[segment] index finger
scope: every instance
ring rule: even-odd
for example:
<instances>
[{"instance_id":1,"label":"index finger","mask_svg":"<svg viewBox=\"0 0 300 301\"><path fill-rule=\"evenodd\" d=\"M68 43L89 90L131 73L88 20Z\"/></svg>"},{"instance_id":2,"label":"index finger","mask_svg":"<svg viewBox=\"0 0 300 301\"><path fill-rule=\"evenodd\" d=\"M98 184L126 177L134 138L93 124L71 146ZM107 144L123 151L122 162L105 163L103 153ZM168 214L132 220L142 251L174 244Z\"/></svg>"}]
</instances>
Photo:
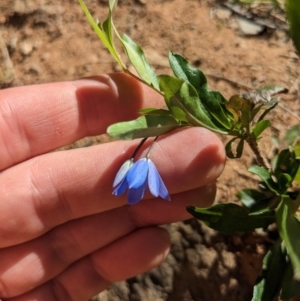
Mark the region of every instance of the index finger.
<instances>
[{"instance_id":1,"label":"index finger","mask_svg":"<svg viewBox=\"0 0 300 301\"><path fill-rule=\"evenodd\" d=\"M86 136L91 136L105 133L108 126L113 123L136 118L140 109L145 106L162 106L163 102L161 97L152 90L131 77L123 73L116 73L68 82L64 82L29 86L13 88L0 91L0 159L0 171L32 157L66 145Z\"/></svg>"}]
</instances>

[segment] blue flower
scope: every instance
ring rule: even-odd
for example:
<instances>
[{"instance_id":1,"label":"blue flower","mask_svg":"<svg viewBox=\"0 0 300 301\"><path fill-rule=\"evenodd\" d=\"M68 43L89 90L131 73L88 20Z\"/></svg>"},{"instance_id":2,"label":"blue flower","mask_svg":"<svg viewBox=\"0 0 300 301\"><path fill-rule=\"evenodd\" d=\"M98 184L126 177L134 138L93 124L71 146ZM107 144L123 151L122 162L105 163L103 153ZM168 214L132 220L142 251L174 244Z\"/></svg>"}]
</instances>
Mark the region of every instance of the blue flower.
<instances>
[{"instance_id":1,"label":"blue flower","mask_svg":"<svg viewBox=\"0 0 300 301\"><path fill-rule=\"evenodd\" d=\"M134 163L133 164L133 159L128 160L124 162L117 174L114 181L113 186L113 194L118 196L121 195L128 189L128 194L127 198L129 204L135 204L139 202L144 196L145 191L148 185L150 191L152 195L156 197L160 196L162 198L166 200L170 200L170 197L168 191L157 170L153 162L148 158L143 158Z\"/></svg>"}]
</instances>

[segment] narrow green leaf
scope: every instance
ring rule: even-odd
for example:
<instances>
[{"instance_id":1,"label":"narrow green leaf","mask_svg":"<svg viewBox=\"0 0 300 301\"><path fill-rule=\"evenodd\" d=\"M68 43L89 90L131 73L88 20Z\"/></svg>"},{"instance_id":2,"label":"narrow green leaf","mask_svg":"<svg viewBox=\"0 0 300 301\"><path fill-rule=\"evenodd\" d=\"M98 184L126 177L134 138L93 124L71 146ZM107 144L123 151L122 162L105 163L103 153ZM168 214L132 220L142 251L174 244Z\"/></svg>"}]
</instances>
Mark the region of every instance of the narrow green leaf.
<instances>
[{"instance_id":1,"label":"narrow green leaf","mask_svg":"<svg viewBox=\"0 0 300 301\"><path fill-rule=\"evenodd\" d=\"M243 204L245 206L248 208L250 212L253 212L262 210L268 207L274 196L269 196L262 192L255 189L247 188L242 190L237 193L237 196Z\"/></svg>"},{"instance_id":2,"label":"narrow green leaf","mask_svg":"<svg viewBox=\"0 0 300 301\"><path fill-rule=\"evenodd\" d=\"M231 129L234 125L233 120L233 116L231 112L227 110L227 104L228 102L222 94L218 91L212 91L208 89L206 90L208 91L203 90L198 92L201 99L205 106L212 114L217 121L223 126L227 129ZM206 94L206 98L202 97ZM204 93L201 92L203 91Z\"/></svg>"},{"instance_id":3,"label":"narrow green leaf","mask_svg":"<svg viewBox=\"0 0 300 301\"><path fill-rule=\"evenodd\" d=\"M280 296L280 300L289 300L296 296L299 293L300 289L300 281L295 279L294 276L294 272L293 267L290 261L288 261L287 264L284 275L281 285L282 289L281 290Z\"/></svg>"},{"instance_id":4,"label":"narrow green leaf","mask_svg":"<svg viewBox=\"0 0 300 301\"><path fill-rule=\"evenodd\" d=\"M99 27L97 22L95 22L84 2L83 0L78 0L82 9L86 16L90 24L102 42L106 47L115 59L120 65L124 70L124 65L119 56L114 46L111 42L113 38L109 36ZM109 33L109 24L105 25L106 29Z\"/></svg>"},{"instance_id":5,"label":"narrow green leaf","mask_svg":"<svg viewBox=\"0 0 300 301\"><path fill-rule=\"evenodd\" d=\"M295 46L299 53L300 51L300 37L299 33L300 23L300 4L299 0L286 0L285 4L286 8L286 13L290 26L290 35L293 40Z\"/></svg>"},{"instance_id":6,"label":"narrow green leaf","mask_svg":"<svg viewBox=\"0 0 300 301\"><path fill-rule=\"evenodd\" d=\"M300 167L299 167L296 174L294 178L294 181L298 184L300 184Z\"/></svg>"},{"instance_id":7,"label":"narrow green leaf","mask_svg":"<svg viewBox=\"0 0 300 301\"><path fill-rule=\"evenodd\" d=\"M286 131L284 139L287 144L289 145L293 145L297 138L300 137L300 124L298 124L290 128Z\"/></svg>"},{"instance_id":8,"label":"narrow green leaf","mask_svg":"<svg viewBox=\"0 0 300 301\"><path fill-rule=\"evenodd\" d=\"M109 13L107 19L103 22L102 27L103 31L104 31L109 42L111 46L115 49L114 43L113 40L113 30L112 32L113 26L112 15L114 10L117 5L118 0L109 0Z\"/></svg>"},{"instance_id":9,"label":"narrow green leaf","mask_svg":"<svg viewBox=\"0 0 300 301\"><path fill-rule=\"evenodd\" d=\"M255 126L253 130L253 133L256 139L258 139L261 133L271 125L271 122L268 120L262 120L258 122Z\"/></svg>"},{"instance_id":10,"label":"narrow green leaf","mask_svg":"<svg viewBox=\"0 0 300 301\"><path fill-rule=\"evenodd\" d=\"M279 205L276 211L276 217L278 229L281 237L285 245L293 266L296 280L300 280L300 234L299 236L300 230L300 223L298 219L294 215L299 205L299 200L294 201L287 197L282 197L282 200Z\"/></svg>"},{"instance_id":11,"label":"narrow green leaf","mask_svg":"<svg viewBox=\"0 0 300 301\"><path fill-rule=\"evenodd\" d=\"M295 154L295 158L298 160L300 160L300 139L299 139L295 141L292 148L293 148L294 154Z\"/></svg>"},{"instance_id":12,"label":"narrow green leaf","mask_svg":"<svg viewBox=\"0 0 300 301\"><path fill-rule=\"evenodd\" d=\"M235 137L229 141L225 146L225 148L226 154L228 158L233 159L240 158L242 154L244 145L244 139L238 138L240 137ZM237 145L235 152L235 155L232 150L232 149L234 141L238 139L240 139Z\"/></svg>"},{"instance_id":13,"label":"narrow green leaf","mask_svg":"<svg viewBox=\"0 0 300 301\"><path fill-rule=\"evenodd\" d=\"M226 143L225 148L226 156L231 159L237 158L235 157L237 156L233 153L232 149L232 146L235 140L239 139L239 137L235 137L233 138L229 141Z\"/></svg>"},{"instance_id":14,"label":"narrow green leaf","mask_svg":"<svg viewBox=\"0 0 300 301\"><path fill-rule=\"evenodd\" d=\"M170 111L169 110L153 108L144 108L139 111L139 113L146 115L170 115Z\"/></svg>"},{"instance_id":15,"label":"narrow green leaf","mask_svg":"<svg viewBox=\"0 0 300 301\"><path fill-rule=\"evenodd\" d=\"M273 192L277 194L279 194L278 188L276 184L273 180L269 172L264 168L257 165L256 165L249 167L248 171L259 176L265 183L269 189Z\"/></svg>"},{"instance_id":16,"label":"narrow green leaf","mask_svg":"<svg viewBox=\"0 0 300 301\"><path fill-rule=\"evenodd\" d=\"M251 120L255 119L254 118L263 107L265 105L261 104L256 106L255 106L251 113Z\"/></svg>"},{"instance_id":17,"label":"narrow green leaf","mask_svg":"<svg viewBox=\"0 0 300 301\"><path fill-rule=\"evenodd\" d=\"M223 204L218 204L209 208L187 207L187 211L195 217L200 220L204 222L209 227L228 235L238 232L252 231L257 228L266 228L270 224L275 222L275 215L274 211L270 210L265 210L257 212L250 213L246 207L242 207L234 203L221 203Z\"/></svg>"},{"instance_id":18,"label":"narrow green leaf","mask_svg":"<svg viewBox=\"0 0 300 301\"><path fill-rule=\"evenodd\" d=\"M297 160L294 152L292 148L290 149L284 149L276 156L272 162L273 172L277 180L281 193L285 193L286 190L291 186L292 182L296 176L300 165L300 160Z\"/></svg>"},{"instance_id":19,"label":"narrow green leaf","mask_svg":"<svg viewBox=\"0 0 300 301\"><path fill-rule=\"evenodd\" d=\"M265 255L263 262L263 267L261 275L257 278L253 293L253 297L252 297L251 301L273 301L278 294L280 289L280 285L283 277L286 266L285 253L282 249L280 238L273 246L271 250Z\"/></svg>"},{"instance_id":20,"label":"narrow green leaf","mask_svg":"<svg viewBox=\"0 0 300 301\"><path fill-rule=\"evenodd\" d=\"M124 122L117 123L112 125L108 127L107 132L111 137L125 140L129 140L138 138L151 137L162 135L167 133L182 126L170 115L148 115L139 117L135 120Z\"/></svg>"},{"instance_id":21,"label":"narrow green leaf","mask_svg":"<svg viewBox=\"0 0 300 301\"><path fill-rule=\"evenodd\" d=\"M265 110L259 118L258 121L259 122L264 119L266 115L278 105L278 102L273 102L275 103L271 103Z\"/></svg>"},{"instance_id":22,"label":"narrow green leaf","mask_svg":"<svg viewBox=\"0 0 300 301\"><path fill-rule=\"evenodd\" d=\"M130 39L130 37L124 34L122 37L121 41L126 52L132 64L141 78L148 84L154 88L155 90L160 91L159 87L159 83L157 78L153 70L148 63L145 57L143 50L134 42Z\"/></svg>"}]
</instances>

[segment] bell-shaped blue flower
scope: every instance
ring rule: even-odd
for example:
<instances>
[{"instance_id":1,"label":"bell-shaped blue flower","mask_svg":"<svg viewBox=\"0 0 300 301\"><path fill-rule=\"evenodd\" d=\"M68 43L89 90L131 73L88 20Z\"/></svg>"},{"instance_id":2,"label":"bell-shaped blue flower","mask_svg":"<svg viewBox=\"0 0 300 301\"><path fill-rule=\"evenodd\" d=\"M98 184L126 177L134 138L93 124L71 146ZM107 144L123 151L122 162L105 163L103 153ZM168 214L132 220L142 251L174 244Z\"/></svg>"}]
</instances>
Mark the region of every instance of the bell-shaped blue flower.
<instances>
[{"instance_id":1,"label":"bell-shaped blue flower","mask_svg":"<svg viewBox=\"0 0 300 301\"><path fill-rule=\"evenodd\" d=\"M126 179L126 177L127 173L132 166L133 164L133 159L128 159L130 160L126 160L121 167L115 177L113 184L114 191L113 192L114 195L121 195L127 190L128 186Z\"/></svg>"},{"instance_id":2,"label":"bell-shaped blue flower","mask_svg":"<svg viewBox=\"0 0 300 301\"><path fill-rule=\"evenodd\" d=\"M142 158L133 164L132 159L125 162L121 167L117 174L113 184L114 191L113 192L114 195L122 195L128 188L128 195L127 199L129 204L135 204L139 202L144 196L147 186L147 184L152 195L156 197L160 196L162 198L166 200L170 200L170 197L168 191L157 170L151 159L147 158Z\"/></svg>"}]
</instances>

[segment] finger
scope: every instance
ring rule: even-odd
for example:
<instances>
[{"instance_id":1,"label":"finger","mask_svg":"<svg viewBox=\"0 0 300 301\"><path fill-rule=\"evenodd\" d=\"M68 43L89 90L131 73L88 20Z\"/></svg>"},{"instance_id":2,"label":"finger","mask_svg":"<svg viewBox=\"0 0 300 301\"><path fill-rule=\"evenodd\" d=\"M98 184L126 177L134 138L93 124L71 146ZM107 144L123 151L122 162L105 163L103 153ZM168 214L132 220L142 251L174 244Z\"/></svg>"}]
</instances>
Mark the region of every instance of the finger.
<instances>
[{"instance_id":1,"label":"finger","mask_svg":"<svg viewBox=\"0 0 300 301\"><path fill-rule=\"evenodd\" d=\"M0 184L2 221L0 225L0 247L8 246L32 239L48 231L52 228L66 221L112 209L126 204L126 196L116 197L112 195L112 181L122 163L131 156L133 150L138 142L132 142L117 142L86 148L48 154L36 158L13 167L0 174ZM224 166L224 149L219 139L213 134L205 129L195 128L185 129L158 141L151 151L151 157L155 163L171 194L187 191L207 184L215 180L221 172ZM182 150L182 145L186 146L187 153Z\"/></svg>"},{"instance_id":2,"label":"finger","mask_svg":"<svg viewBox=\"0 0 300 301\"><path fill-rule=\"evenodd\" d=\"M214 196L214 189L211 187L203 187L195 190L175 195L174 194L172 207L168 201L161 207L159 212L155 212L151 207L157 208L159 205L159 199L154 199L145 201L146 204L139 204L133 207L125 206L99 214L75 220L55 228L43 236L34 240L15 247L6 248L0 250L0 258L6 259L0 262L0 291L2 295L6 297L20 294L47 281L60 273L66 269L74 262L96 250L102 248L127 235L140 227L147 227L164 223L169 223L190 217L186 211L184 206L191 205L199 205L201 199L205 199L207 203L212 201Z\"/></svg>"},{"instance_id":3,"label":"finger","mask_svg":"<svg viewBox=\"0 0 300 301\"><path fill-rule=\"evenodd\" d=\"M53 280L34 290L18 297L6 299L2 300L19 301L27 301L31 300L42 301L56 301L61 300L66 301L85 300L93 296L107 287L109 283L119 281L141 273L153 268L161 263L167 255L170 245L170 239L167 232L160 228L152 227L137 230L107 246L95 252L88 257L82 259L74 264L67 270Z\"/></svg>"},{"instance_id":4,"label":"finger","mask_svg":"<svg viewBox=\"0 0 300 301\"><path fill-rule=\"evenodd\" d=\"M1 170L39 154L47 152L70 143L83 137L105 133L108 126L113 123L136 118L139 110L144 106L161 107L163 103L162 98L151 89L146 87L128 75L121 73L116 73L72 82L64 82L6 89L0 91L0 170Z\"/></svg>"}]
</instances>

